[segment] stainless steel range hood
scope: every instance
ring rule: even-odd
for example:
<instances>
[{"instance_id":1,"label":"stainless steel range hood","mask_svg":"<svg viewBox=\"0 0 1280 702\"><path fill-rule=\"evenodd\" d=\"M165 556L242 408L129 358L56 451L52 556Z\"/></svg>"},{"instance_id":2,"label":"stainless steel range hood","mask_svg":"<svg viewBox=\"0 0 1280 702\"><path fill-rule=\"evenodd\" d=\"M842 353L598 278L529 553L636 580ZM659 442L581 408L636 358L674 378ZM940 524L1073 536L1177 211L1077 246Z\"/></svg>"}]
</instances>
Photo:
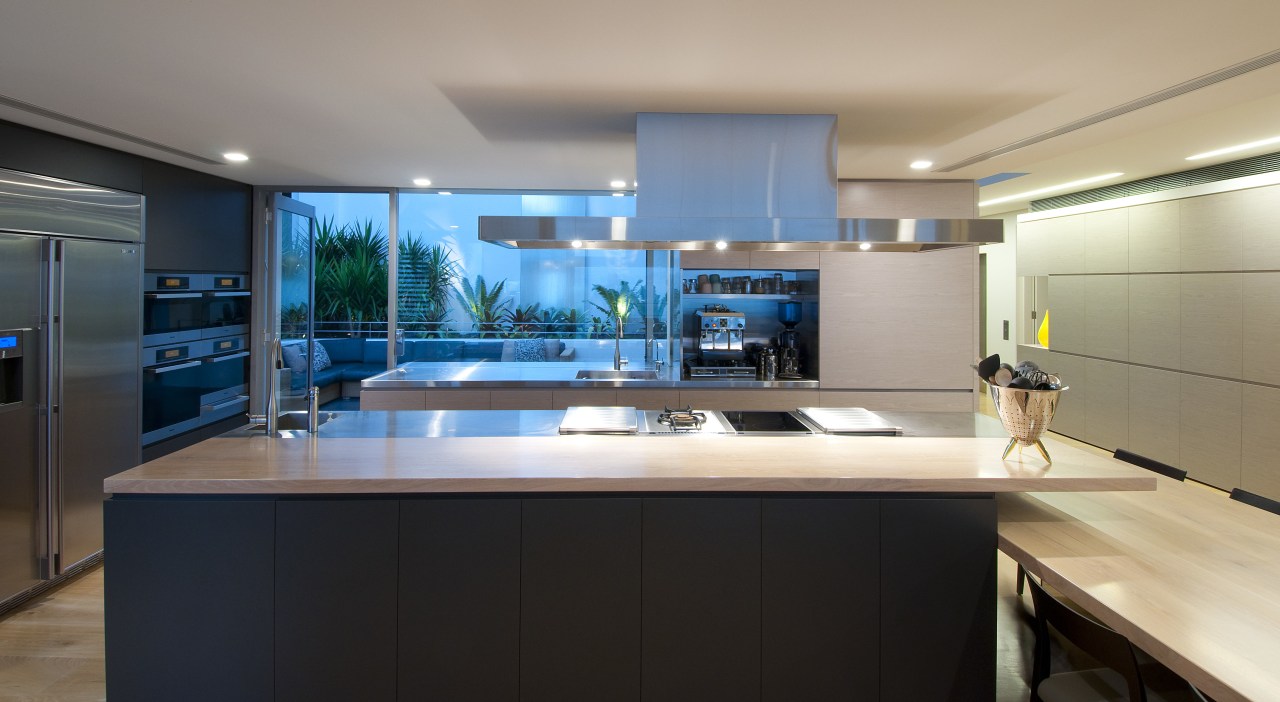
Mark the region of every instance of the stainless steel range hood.
<instances>
[{"instance_id":1,"label":"stainless steel range hood","mask_svg":"<svg viewBox=\"0 0 1280 702\"><path fill-rule=\"evenodd\" d=\"M640 113L637 117L637 217L479 217L480 240L517 248L653 249L919 251L1002 242L1003 221L975 219L864 219L836 217L836 123L834 115L764 115Z\"/></svg>"}]
</instances>

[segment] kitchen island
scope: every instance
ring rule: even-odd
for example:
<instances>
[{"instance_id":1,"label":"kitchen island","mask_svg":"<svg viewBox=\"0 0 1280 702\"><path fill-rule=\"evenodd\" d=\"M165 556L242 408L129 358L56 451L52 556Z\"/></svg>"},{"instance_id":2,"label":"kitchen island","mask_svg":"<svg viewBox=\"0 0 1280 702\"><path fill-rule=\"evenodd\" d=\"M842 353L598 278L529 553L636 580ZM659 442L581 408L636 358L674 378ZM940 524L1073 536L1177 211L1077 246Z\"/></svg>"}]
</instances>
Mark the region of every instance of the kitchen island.
<instances>
[{"instance_id":1,"label":"kitchen island","mask_svg":"<svg viewBox=\"0 0 1280 702\"><path fill-rule=\"evenodd\" d=\"M341 437L342 417L323 425L319 438L276 439L236 434L206 442L108 479L107 576L108 694L115 700L183 699L768 700L781 699L988 700L994 698L996 493L1155 489L1155 479L1139 469L1052 443L1053 464L999 460L1004 438L954 437L553 436L492 434L537 433L546 417L492 412L450 422L448 413L387 413L385 437ZM939 434L965 433L966 417L953 417ZM488 436L457 436L457 427L488 425Z\"/></svg>"}]
</instances>

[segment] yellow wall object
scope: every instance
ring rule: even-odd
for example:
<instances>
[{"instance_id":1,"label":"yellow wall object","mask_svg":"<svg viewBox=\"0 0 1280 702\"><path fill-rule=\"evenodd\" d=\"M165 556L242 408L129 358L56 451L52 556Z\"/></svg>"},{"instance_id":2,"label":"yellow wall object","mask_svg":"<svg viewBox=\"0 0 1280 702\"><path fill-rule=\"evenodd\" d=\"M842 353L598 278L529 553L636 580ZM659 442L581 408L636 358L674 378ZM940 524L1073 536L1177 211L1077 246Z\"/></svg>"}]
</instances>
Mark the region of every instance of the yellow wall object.
<instances>
[{"instance_id":1,"label":"yellow wall object","mask_svg":"<svg viewBox=\"0 0 1280 702\"><path fill-rule=\"evenodd\" d=\"M1040 345L1047 348L1049 347L1049 311L1047 308L1044 312L1044 317L1037 334L1037 340Z\"/></svg>"}]
</instances>

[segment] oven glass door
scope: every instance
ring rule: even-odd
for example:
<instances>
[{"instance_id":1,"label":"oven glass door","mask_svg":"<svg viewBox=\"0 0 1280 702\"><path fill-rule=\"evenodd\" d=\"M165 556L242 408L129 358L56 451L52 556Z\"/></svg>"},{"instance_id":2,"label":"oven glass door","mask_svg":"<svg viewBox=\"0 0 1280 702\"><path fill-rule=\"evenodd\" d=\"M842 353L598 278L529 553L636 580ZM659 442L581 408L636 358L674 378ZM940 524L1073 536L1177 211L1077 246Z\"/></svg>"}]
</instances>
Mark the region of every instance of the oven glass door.
<instances>
[{"instance_id":1,"label":"oven glass door","mask_svg":"<svg viewBox=\"0 0 1280 702\"><path fill-rule=\"evenodd\" d=\"M204 359L203 374L203 386L200 399L201 405L213 405L230 398L246 394L250 355L245 351Z\"/></svg>"},{"instance_id":2,"label":"oven glass door","mask_svg":"<svg viewBox=\"0 0 1280 702\"><path fill-rule=\"evenodd\" d=\"M176 432L188 428L198 420L200 412L200 400L203 389L203 364L199 359L145 368L143 375L143 435L160 430L172 428Z\"/></svg>"},{"instance_id":3,"label":"oven glass door","mask_svg":"<svg viewBox=\"0 0 1280 702\"><path fill-rule=\"evenodd\" d=\"M204 294L204 319L205 337L235 333L242 333L247 331L250 297L249 291L236 291L232 292L210 292Z\"/></svg>"},{"instance_id":4,"label":"oven glass door","mask_svg":"<svg viewBox=\"0 0 1280 702\"><path fill-rule=\"evenodd\" d=\"M147 344L151 345L156 340L163 342L179 340L184 333L194 334L197 339L204 324L205 310L202 293L147 293L144 297L144 336L148 338Z\"/></svg>"}]
</instances>

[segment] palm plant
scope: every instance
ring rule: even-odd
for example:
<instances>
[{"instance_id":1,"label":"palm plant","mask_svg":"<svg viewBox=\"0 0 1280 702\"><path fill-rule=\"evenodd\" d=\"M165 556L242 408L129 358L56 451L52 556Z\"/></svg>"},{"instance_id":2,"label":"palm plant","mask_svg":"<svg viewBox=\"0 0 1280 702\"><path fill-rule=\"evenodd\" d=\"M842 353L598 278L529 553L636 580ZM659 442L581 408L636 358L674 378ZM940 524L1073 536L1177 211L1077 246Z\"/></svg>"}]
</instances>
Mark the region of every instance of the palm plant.
<instances>
[{"instance_id":1,"label":"palm plant","mask_svg":"<svg viewBox=\"0 0 1280 702\"><path fill-rule=\"evenodd\" d=\"M457 301L471 321L476 332L483 338L501 330L501 324L510 301L501 299L506 280L499 281L492 289L487 288L483 275L477 275L475 286L466 278L461 279L462 289L454 291Z\"/></svg>"},{"instance_id":2,"label":"palm plant","mask_svg":"<svg viewBox=\"0 0 1280 702\"><path fill-rule=\"evenodd\" d=\"M387 313L387 236L369 220L338 226L331 216L317 223L315 243L315 296L317 321L350 322L352 334L362 335L369 331L363 328L366 322L385 321Z\"/></svg>"},{"instance_id":3,"label":"palm plant","mask_svg":"<svg viewBox=\"0 0 1280 702\"><path fill-rule=\"evenodd\" d=\"M593 285L593 290L606 302L603 306L595 302L591 302L592 306L604 313L614 326L614 330L624 327L632 310L640 308L641 281L637 281L633 286L626 281L622 281L618 289L609 288L599 284Z\"/></svg>"},{"instance_id":4,"label":"palm plant","mask_svg":"<svg viewBox=\"0 0 1280 702\"><path fill-rule=\"evenodd\" d=\"M525 307L514 306L503 313L503 321L511 326L511 336L524 337L533 337L541 325L540 312L541 303L534 303Z\"/></svg>"},{"instance_id":5,"label":"palm plant","mask_svg":"<svg viewBox=\"0 0 1280 702\"><path fill-rule=\"evenodd\" d=\"M440 335L448 322L450 293L461 272L448 249L439 244L428 246L420 239L411 237L407 234L398 244L399 304L400 315L405 321L420 324L424 327L428 336Z\"/></svg>"}]
</instances>

